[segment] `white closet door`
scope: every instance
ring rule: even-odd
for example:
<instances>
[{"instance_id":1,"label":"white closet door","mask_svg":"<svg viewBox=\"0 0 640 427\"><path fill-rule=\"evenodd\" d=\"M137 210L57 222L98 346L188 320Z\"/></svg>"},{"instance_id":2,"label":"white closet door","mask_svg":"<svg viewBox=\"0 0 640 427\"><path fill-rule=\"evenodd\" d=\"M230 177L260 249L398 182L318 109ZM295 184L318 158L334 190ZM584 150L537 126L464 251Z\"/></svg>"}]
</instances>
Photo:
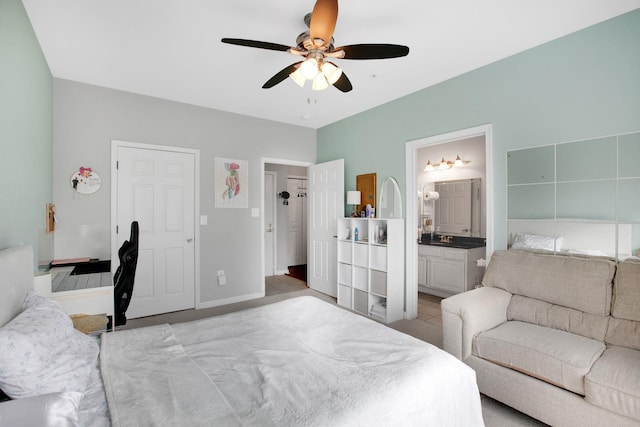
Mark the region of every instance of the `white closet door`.
<instances>
[{"instance_id":1,"label":"white closet door","mask_svg":"<svg viewBox=\"0 0 640 427\"><path fill-rule=\"evenodd\" d=\"M117 221L118 227L117 242L118 248L128 239L131 221L139 221L139 252L132 299L127 314L128 319L191 308L195 305L195 155L191 153L127 147L120 146L118 150L117 189ZM118 265L116 253L113 268Z\"/></svg>"}]
</instances>

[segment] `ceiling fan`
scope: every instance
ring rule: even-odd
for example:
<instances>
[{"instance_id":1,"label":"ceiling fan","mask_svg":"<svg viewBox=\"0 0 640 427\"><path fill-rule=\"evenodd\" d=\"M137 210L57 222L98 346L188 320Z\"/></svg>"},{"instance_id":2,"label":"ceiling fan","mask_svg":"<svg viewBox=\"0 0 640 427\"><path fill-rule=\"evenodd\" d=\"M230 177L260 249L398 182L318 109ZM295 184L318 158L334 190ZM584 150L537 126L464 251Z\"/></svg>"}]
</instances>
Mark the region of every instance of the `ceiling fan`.
<instances>
[{"instance_id":1,"label":"ceiling fan","mask_svg":"<svg viewBox=\"0 0 640 427\"><path fill-rule=\"evenodd\" d=\"M309 30L299 35L296 40L296 47L291 47L276 43L234 38L223 38L221 42L236 45L286 52L304 58L300 61L286 67L269 79L262 87L266 89L275 86L290 76L301 88L307 80L312 80L312 90L322 90L332 85L343 92L349 92L353 88L351 82L338 66L329 59L348 59L357 60L394 58L405 56L410 52L407 46L392 44L357 44L338 47L334 47L333 33L336 25L338 13L338 0L317 0L313 9L312 13L306 15L304 19Z\"/></svg>"}]
</instances>

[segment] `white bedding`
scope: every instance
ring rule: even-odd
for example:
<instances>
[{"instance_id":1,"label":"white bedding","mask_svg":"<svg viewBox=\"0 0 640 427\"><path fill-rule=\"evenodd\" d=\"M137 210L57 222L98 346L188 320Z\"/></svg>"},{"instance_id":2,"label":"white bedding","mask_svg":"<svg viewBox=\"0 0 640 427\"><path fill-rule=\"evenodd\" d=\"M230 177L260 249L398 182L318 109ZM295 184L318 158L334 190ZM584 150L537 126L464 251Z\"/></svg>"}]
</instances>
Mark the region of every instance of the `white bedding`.
<instances>
[{"instance_id":1,"label":"white bedding","mask_svg":"<svg viewBox=\"0 0 640 427\"><path fill-rule=\"evenodd\" d=\"M483 424L478 390L473 370L452 356L433 346L308 295L269 305L193 322L102 334L101 367L114 426L143 425L310 425L386 425L478 426Z\"/></svg>"}]
</instances>

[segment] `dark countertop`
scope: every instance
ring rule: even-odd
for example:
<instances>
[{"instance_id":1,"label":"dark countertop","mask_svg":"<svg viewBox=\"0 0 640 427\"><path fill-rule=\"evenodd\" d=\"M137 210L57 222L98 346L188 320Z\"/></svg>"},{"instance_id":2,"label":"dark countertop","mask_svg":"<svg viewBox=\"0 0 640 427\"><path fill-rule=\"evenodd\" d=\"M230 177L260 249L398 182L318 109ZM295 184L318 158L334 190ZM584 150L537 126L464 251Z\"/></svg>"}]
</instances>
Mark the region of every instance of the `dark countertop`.
<instances>
[{"instance_id":1,"label":"dark countertop","mask_svg":"<svg viewBox=\"0 0 640 427\"><path fill-rule=\"evenodd\" d=\"M422 245L444 247L463 249L472 249L486 246L486 239L484 238L469 237L453 236L449 242L440 242L440 235L434 234L433 240L430 239L430 235L424 233L421 240L417 243Z\"/></svg>"}]
</instances>

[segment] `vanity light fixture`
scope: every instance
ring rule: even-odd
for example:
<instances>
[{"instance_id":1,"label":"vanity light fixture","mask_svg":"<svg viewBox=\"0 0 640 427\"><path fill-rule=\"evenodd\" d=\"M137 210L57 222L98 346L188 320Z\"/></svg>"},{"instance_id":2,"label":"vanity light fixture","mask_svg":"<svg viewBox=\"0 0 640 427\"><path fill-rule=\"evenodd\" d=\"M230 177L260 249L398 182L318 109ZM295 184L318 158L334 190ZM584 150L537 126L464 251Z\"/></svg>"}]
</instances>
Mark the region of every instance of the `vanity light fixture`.
<instances>
[{"instance_id":1,"label":"vanity light fixture","mask_svg":"<svg viewBox=\"0 0 640 427\"><path fill-rule=\"evenodd\" d=\"M451 168L453 164L449 161L445 161L444 157L443 157L439 165L439 169L441 170L445 170Z\"/></svg>"},{"instance_id":2,"label":"vanity light fixture","mask_svg":"<svg viewBox=\"0 0 640 427\"><path fill-rule=\"evenodd\" d=\"M453 167L458 167L463 166L471 162L460 159L462 158L457 154L455 161L449 161L442 157L441 161L435 164L435 165L428 160L425 166L424 171L429 172L436 170L445 170L449 169Z\"/></svg>"},{"instance_id":3,"label":"vanity light fixture","mask_svg":"<svg viewBox=\"0 0 640 427\"><path fill-rule=\"evenodd\" d=\"M425 172L429 172L434 170L434 167L432 163L428 160L425 166L424 170Z\"/></svg>"}]
</instances>

